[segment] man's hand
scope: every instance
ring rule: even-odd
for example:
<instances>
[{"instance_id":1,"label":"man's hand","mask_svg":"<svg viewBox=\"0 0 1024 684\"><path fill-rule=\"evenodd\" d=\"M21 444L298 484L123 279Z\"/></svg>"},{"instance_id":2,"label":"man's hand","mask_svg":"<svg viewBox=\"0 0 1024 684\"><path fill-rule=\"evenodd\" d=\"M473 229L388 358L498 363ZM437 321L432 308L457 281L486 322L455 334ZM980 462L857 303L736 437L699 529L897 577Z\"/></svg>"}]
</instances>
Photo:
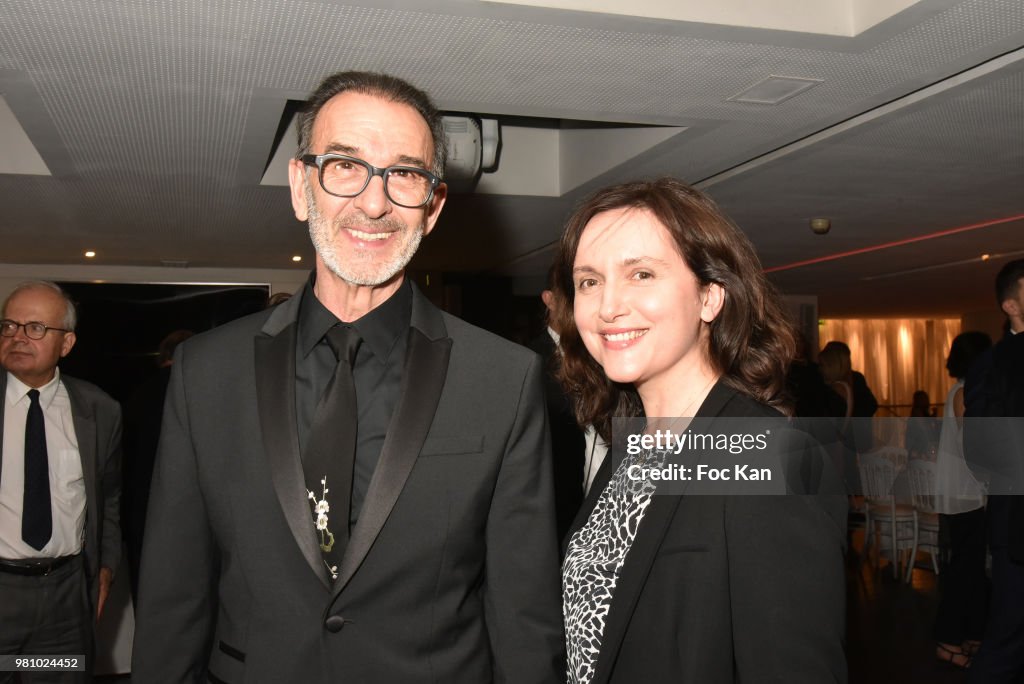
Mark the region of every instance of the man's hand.
<instances>
[{"instance_id":1,"label":"man's hand","mask_svg":"<svg viewBox=\"0 0 1024 684\"><path fill-rule=\"evenodd\" d=\"M97 608L97 612L96 619L99 620L105 603L109 595L110 589L113 579L113 572L110 568L104 567L100 567L98 576L99 582Z\"/></svg>"}]
</instances>

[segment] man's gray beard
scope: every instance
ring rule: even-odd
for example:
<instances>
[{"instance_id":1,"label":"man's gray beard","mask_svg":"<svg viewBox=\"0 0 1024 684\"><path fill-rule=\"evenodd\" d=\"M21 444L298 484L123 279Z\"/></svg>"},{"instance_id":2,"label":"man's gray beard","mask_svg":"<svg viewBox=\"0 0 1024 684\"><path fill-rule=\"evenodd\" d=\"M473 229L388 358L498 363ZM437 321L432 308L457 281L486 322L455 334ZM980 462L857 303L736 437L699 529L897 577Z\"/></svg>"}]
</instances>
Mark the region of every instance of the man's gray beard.
<instances>
[{"instance_id":1,"label":"man's gray beard","mask_svg":"<svg viewBox=\"0 0 1024 684\"><path fill-rule=\"evenodd\" d=\"M400 252L385 263L367 264L368 269L357 269L356 264L345 264L336 250L336 245L331 237L340 232L343 221L337 221L334 226L319 211L309 183L304 178L304 193L307 206L309 234L318 255L327 268L338 277L349 284L363 286L376 286L384 284L403 271L415 254L423 236L423 223L412 230L400 221L388 218L373 220L367 219L351 227L371 229L383 227L395 232L393 239L401 237L407 239Z\"/></svg>"}]
</instances>

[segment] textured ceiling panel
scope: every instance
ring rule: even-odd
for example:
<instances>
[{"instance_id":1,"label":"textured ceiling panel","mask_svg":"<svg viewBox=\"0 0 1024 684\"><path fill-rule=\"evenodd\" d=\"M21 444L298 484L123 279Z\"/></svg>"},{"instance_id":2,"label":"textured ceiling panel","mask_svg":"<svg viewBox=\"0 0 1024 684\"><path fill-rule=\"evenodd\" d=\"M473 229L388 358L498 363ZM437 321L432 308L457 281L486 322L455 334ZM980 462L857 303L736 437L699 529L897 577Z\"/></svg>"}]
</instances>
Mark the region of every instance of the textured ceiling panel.
<instances>
[{"instance_id":1,"label":"textured ceiling panel","mask_svg":"<svg viewBox=\"0 0 1024 684\"><path fill-rule=\"evenodd\" d=\"M816 148L761 168L756 175L738 177L714 186L711 193L756 240L765 265L775 266L1024 214L1024 135L1009 136L991 121L1024 122L1024 67L1015 72L962 86L893 118L876 121L837 138L826 148ZM863 276L959 262L967 257L1024 250L1024 221L1015 221L836 261L794 269L773 277L787 289L808 291L810 282L830 315L857 315L877 302L904 307L914 294L888 299L886 291L909 280L932 283L917 295L930 298L923 304L952 313L963 310L965 300L983 301L990 296L989 267L949 266L928 273L864 283ZM818 215L832 217L833 227L828 236L814 236L806 225L809 218ZM964 275L981 274L977 283Z\"/></svg>"}]
</instances>

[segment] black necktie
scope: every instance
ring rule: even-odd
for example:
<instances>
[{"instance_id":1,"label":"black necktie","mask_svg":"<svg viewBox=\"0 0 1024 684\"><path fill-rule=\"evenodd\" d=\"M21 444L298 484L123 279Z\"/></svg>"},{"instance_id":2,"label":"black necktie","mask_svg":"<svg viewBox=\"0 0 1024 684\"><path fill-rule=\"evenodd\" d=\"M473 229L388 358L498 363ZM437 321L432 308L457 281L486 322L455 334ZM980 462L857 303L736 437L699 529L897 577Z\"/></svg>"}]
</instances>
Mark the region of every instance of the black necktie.
<instances>
[{"instance_id":1,"label":"black necktie","mask_svg":"<svg viewBox=\"0 0 1024 684\"><path fill-rule=\"evenodd\" d=\"M39 390L31 389L28 393L30 404L27 415L25 438L24 489L22 516L22 538L28 545L40 551L52 537L52 521L47 452L43 412L39 400Z\"/></svg>"},{"instance_id":2,"label":"black necktie","mask_svg":"<svg viewBox=\"0 0 1024 684\"><path fill-rule=\"evenodd\" d=\"M352 369L361 340L356 330L347 326L335 326L326 333L326 341L338 359L336 369L316 409L310 431L310 437L303 463L314 523L325 561L334 578L348 539L351 495L357 428L357 404Z\"/></svg>"}]
</instances>

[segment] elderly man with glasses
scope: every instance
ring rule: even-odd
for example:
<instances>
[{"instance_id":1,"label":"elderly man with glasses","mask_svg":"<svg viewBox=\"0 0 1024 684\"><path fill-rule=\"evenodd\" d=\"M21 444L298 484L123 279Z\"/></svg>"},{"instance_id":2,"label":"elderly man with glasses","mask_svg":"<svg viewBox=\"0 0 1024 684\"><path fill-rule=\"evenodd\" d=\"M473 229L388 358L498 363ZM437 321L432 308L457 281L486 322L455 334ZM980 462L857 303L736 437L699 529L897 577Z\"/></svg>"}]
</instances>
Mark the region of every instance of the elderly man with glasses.
<instances>
[{"instance_id":1,"label":"elderly man with glasses","mask_svg":"<svg viewBox=\"0 0 1024 684\"><path fill-rule=\"evenodd\" d=\"M4 303L0 325L0 374L2 449L0 465L0 655L53 656L60 662L37 660L47 671L20 673L23 682L87 681L91 670L93 625L104 605L121 552L119 522L121 414L119 404L93 385L61 374L56 364L75 346L76 311L72 302L56 284L40 281L19 284ZM13 672L0 672L0 682L11 682Z\"/></svg>"},{"instance_id":2,"label":"elderly man with glasses","mask_svg":"<svg viewBox=\"0 0 1024 684\"><path fill-rule=\"evenodd\" d=\"M436 309L404 273L421 240L433 230L448 193L442 177L446 152L441 118L427 96L404 81L381 74L346 72L325 79L298 119L298 151L289 168L292 207L299 221L307 221L318 258L304 290L276 307L191 339L179 347L172 373L147 522L132 678L148 683L191 682L553 682L563 679L558 561L542 366L537 356Z\"/></svg>"}]
</instances>

